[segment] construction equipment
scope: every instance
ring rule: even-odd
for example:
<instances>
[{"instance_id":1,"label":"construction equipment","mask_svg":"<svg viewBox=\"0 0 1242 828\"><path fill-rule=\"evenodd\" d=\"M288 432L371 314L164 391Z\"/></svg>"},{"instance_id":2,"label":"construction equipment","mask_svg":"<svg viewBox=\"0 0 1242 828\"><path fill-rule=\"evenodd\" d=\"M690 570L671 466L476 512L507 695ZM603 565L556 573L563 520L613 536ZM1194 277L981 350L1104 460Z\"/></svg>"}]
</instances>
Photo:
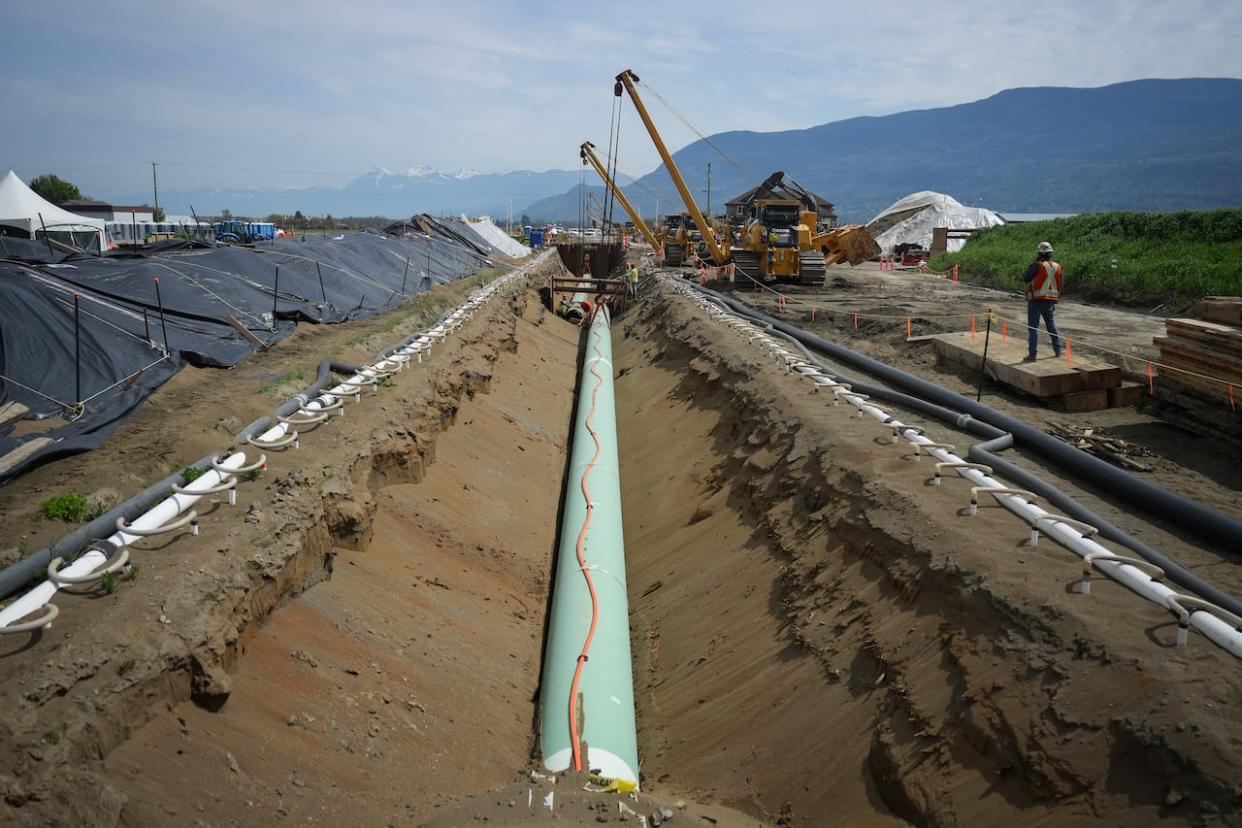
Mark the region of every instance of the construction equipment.
<instances>
[{"instance_id":1,"label":"construction equipment","mask_svg":"<svg viewBox=\"0 0 1242 828\"><path fill-rule=\"evenodd\" d=\"M698 207L635 87L639 79L631 70L627 69L616 75L614 94L619 98L624 91L628 93L685 205L714 264L724 265L729 255L721 246L707 221ZM682 257L689 242L699 240L690 238L690 229L686 228ZM670 250L666 247L666 262L671 263Z\"/></svg>"},{"instance_id":2,"label":"construction equipment","mask_svg":"<svg viewBox=\"0 0 1242 828\"><path fill-rule=\"evenodd\" d=\"M659 249L660 243L656 235L643 220L639 213L609 175L606 169L593 152L594 146L590 141L584 141L580 147L580 156L584 163L590 164L629 215L633 223L642 233L645 239L652 245L653 249Z\"/></svg>"}]
</instances>

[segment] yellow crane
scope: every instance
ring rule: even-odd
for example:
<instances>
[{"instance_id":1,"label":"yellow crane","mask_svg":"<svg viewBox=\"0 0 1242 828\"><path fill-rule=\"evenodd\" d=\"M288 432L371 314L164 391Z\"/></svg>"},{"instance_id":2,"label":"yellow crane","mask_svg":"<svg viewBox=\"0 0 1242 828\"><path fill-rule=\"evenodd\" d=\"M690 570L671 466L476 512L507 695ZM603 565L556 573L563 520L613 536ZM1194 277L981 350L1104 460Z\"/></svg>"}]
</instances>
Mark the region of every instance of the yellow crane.
<instances>
[{"instance_id":1,"label":"yellow crane","mask_svg":"<svg viewBox=\"0 0 1242 828\"><path fill-rule=\"evenodd\" d=\"M626 211L635 225L654 249L658 249L660 244L655 235L644 221L639 213L609 175L606 169L594 153L594 145L588 141L584 141L580 147L580 157L593 168Z\"/></svg>"},{"instance_id":2,"label":"yellow crane","mask_svg":"<svg viewBox=\"0 0 1242 828\"><path fill-rule=\"evenodd\" d=\"M639 79L631 70L626 69L616 76L614 94L619 98L623 91L628 93L685 205L700 233L715 265L724 265L729 255L721 246L707 221L699 209L634 85Z\"/></svg>"}]
</instances>

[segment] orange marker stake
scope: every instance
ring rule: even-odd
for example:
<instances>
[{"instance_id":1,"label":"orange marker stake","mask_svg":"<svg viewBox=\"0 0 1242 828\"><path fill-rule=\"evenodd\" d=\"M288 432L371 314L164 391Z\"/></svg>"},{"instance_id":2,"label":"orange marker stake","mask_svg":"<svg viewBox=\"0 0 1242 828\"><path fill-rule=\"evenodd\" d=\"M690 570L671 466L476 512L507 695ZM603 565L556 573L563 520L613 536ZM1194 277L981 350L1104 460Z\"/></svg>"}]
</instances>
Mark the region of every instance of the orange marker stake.
<instances>
[{"instance_id":1,"label":"orange marker stake","mask_svg":"<svg viewBox=\"0 0 1242 828\"><path fill-rule=\"evenodd\" d=\"M907 323L907 340L911 339L912 333L912 318L908 316Z\"/></svg>"},{"instance_id":2,"label":"orange marker stake","mask_svg":"<svg viewBox=\"0 0 1242 828\"><path fill-rule=\"evenodd\" d=\"M972 313L971 318L971 335L972 343L976 338L976 315Z\"/></svg>"},{"instance_id":3,"label":"orange marker stake","mask_svg":"<svg viewBox=\"0 0 1242 828\"><path fill-rule=\"evenodd\" d=\"M811 308L811 317L812 321L815 321L816 317L816 306L812 305Z\"/></svg>"},{"instance_id":4,"label":"orange marker stake","mask_svg":"<svg viewBox=\"0 0 1242 828\"><path fill-rule=\"evenodd\" d=\"M1002 320L1002 341L1007 341L1007 320Z\"/></svg>"},{"instance_id":5,"label":"orange marker stake","mask_svg":"<svg viewBox=\"0 0 1242 828\"><path fill-rule=\"evenodd\" d=\"M1066 362L1069 363L1072 361L1072 340L1068 337L1066 337Z\"/></svg>"},{"instance_id":6,"label":"orange marker stake","mask_svg":"<svg viewBox=\"0 0 1242 828\"><path fill-rule=\"evenodd\" d=\"M853 314L854 329L858 331L859 325L859 317L858 313Z\"/></svg>"},{"instance_id":7,"label":"orange marker stake","mask_svg":"<svg viewBox=\"0 0 1242 828\"><path fill-rule=\"evenodd\" d=\"M1233 388L1233 384L1229 382L1228 387L1229 399L1231 410L1232 412L1236 413L1236 407L1234 397Z\"/></svg>"},{"instance_id":8,"label":"orange marker stake","mask_svg":"<svg viewBox=\"0 0 1242 828\"><path fill-rule=\"evenodd\" d=\"M959 267L956 263L953 267L953 278L955 282L959 282Z\"/></svg>"},{"instance_id":9,"label":"orange marker stake","mask_svg":"<svg viewBox=\"0 0 1242 828\"><path fill-rule=\"evenodd\" d=\"M1149 395L1154 396L1154 377L1152 364L1149 360L1147 364L1147 371L1149 383Z\"/></svg>"}]
</instances>

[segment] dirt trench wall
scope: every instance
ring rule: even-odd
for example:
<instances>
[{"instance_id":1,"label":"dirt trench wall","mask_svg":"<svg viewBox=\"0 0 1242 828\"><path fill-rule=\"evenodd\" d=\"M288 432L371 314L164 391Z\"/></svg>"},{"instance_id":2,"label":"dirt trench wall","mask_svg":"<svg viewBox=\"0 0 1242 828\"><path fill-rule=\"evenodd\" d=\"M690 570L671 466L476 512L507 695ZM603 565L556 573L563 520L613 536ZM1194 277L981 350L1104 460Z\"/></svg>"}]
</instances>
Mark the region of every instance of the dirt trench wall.
<instances>
[{"instance_id":1,"label":"dirt trench wall","mask_svg":"<svg viewBox=\"0 0 1242 828\"><path fill-rule=\"evenodd\" d=\"M1232 764L1238 757L1237 733L1220 733L1213 710L1238 690L1227 678L1204 694L1183 670L1236 669L1230 658L1201 641L1195 654L1172 653L1142 636L1142 629L1168 620L1160 611L1118 588L1086 598L1067 591L1076 571L1055 546L1024 547L1025 530L994 508L963 520L964 492L923 484L931 469L915 467L876 425L835 408L669 292L647 300L618 352L618 397L643 781L719 801L783 824L1076 824L1111 818L1142 825L1161 819L1227 821L1241 799Z\"/></svg>"},{"instance_id":2,"label":"dirt trench wall","mask_svg":"<svg viewBox=\"0 0 1242 828\"><path fill-rule=\"evenodd\" d=\"M276 609L331 573L338 552L367 547L381 487L419 481L434 458L437 436L453 424L463 400L486 390L496 358L516 347L515 329L526 313L542 314L532 294L516 285L507 287L426 361L357 406L347 403L347 415L303 436L301 450L270 457L271 469L256 482L239 484L239 507L215 506L202 516L203 535L153 539L134 555L141 568L139 577L110 594L93 593L81 598L61 596L62 617L46 635L28 642L6 638L0 700L7 712L0 726L0 822L27 825L113 825L125 799L100 772L100 762L153 717L191 700L204 709L218 710L230 695L236 659ZM545 278L549 260L534 279Z\"/></svg>"}]
</instances>

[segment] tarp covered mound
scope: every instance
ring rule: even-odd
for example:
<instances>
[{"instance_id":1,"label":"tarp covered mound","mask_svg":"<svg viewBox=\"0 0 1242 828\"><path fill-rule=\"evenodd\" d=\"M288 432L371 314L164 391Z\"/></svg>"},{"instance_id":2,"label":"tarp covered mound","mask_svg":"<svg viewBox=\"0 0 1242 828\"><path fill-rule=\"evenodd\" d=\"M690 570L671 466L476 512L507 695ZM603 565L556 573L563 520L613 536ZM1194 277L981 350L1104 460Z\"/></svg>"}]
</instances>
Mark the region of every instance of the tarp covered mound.
<instances>
[{"instance_id":1,"label":"tarp covered mound","mask_svg":"<svg viewBox=\"0 0 1242 828\"><path fill-rule=\"evenodd\" d=\"M904 245L930 249L934 227L944 227L954 229L980 229L1004 224L1003 219L993 211L982 208L966 207L948 195L929 191L922 191L904 197L880 213L868 223L867 228L885 254L891 254ZM948 251L960 250L966 239L949 238Z\"/></svg>"},{"instance_id":2,"label":"tarp covered mound","mask_svg":"<svg viewBox=\"0 0 1242 828\"><path fill-rule=\"evenodd\" d=\"M516 240L499 227L488 217L483 217L477 220L466 219L471 228L501 253L512 258L520 258L530 255L531 249Z\"/></svg>"},{"instance_id":3,"label":"tarp covered mound","mask_svg":"<svg viewBox=\"0 0 1242 828\"><path fill-rule=\"evenodd\" d=\"M16 401L29 408L28 419L56 418L57 427L40 432L27 423L0 428L0 484L38 463L97 446L152 393L184 365L232 367L257 349L239 327L268 345L292 333L297 320L328 323L370 316L396 307L424 290L477 272L488 260L470 246L420 234L399 239L365 232L330 239L279 240L253 248L223 247L101 257L48 257L45 245L25 244L26 261L11 257L0 260L0 406ZM78 293L80 306L81 363L75 363L73 294Z\"/></svg>"}]
</instances>

